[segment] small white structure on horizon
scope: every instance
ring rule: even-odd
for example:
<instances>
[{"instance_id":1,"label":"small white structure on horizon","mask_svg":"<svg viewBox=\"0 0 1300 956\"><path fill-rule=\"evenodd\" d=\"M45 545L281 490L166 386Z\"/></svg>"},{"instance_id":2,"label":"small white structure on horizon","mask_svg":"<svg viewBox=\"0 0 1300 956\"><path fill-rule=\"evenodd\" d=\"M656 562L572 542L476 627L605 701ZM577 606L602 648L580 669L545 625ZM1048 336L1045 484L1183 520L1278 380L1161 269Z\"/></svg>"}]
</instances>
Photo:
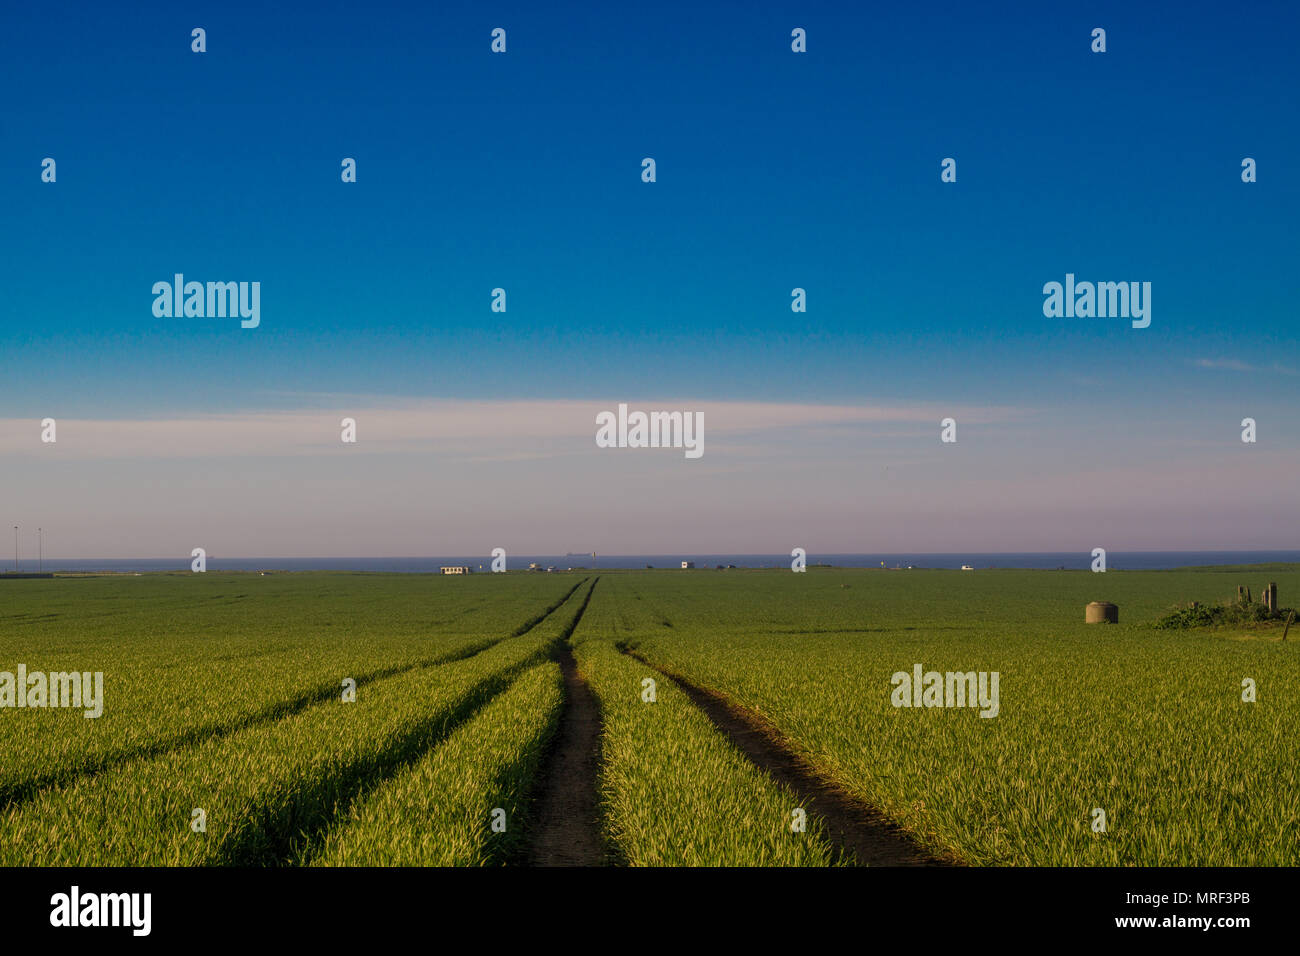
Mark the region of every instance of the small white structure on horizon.
<instances>
[{"instance_id":1,"label":"small white structure on horizon","mask_svg":"<svg viewBox=\"0 0 1300 956\"><path fill-rule=\"evenodd\" d=\"M694 562L682 560L681 565L681 569L693 569L695 566Z\"/></svg>"},{"instance_id":2,"label":"small white structure on horizon","mask_svg":"<svg viewBox=\"0 0 1300 956\"><path fill-rule=\"evenodd\" d=\"M963 564L960 569L964 571L970 570L974 570L973 566Z\"/></svg>"},{"instance_id":3,"label":"small white structure on horizon","mask_svg":"<svg viewBox=\"0 0 1300 956\"><path fill-rule=\"evenodd\" d=\"M468 574L472 573L472 569L468 566L447 566L440 568L441 573L445 575Z\"/></svg>"}]
</instances>

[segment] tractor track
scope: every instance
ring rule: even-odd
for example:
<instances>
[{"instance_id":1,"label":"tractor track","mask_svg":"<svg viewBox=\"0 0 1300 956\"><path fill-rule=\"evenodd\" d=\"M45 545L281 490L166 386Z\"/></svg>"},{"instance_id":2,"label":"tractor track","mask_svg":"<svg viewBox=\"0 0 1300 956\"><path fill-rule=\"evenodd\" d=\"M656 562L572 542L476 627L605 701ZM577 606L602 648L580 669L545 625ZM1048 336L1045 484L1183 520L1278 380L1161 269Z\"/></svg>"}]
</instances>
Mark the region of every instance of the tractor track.
<instances>
[{"instance_id":1,"label":"tractor track","mask_svg":"<svg viewBox=\"0 0 1300 956\"><path fill-rule=\"evenodd\" d=\"M903 867L960 865L955 858L937 856L919 845L910 834L876 809L854 797L801 756L769 722L721 694L694 684L681 676L661 668L634 651L623 646L622 652L674 682L712 722L756 767L793 791L810 813L822 817L831 843L858 865Z\"/></svg>"},{"instance_id":2,"label":"tractor track","mask_svg":"<svg viewBox=\"0 0 1300 956\"><path fill-rule=\"evenodd\" d=\"M532 836L523 860L526 865L538 867L563 866L571 867L598 866L607 862L601 832L597 784L600 761L601 718L596 697L580 673L568 638L578 626L599 580L597 576L556 654L563 676L565 692L563 709L557 730L540 775L533 806Z\"/></svg>"}]
</instances>

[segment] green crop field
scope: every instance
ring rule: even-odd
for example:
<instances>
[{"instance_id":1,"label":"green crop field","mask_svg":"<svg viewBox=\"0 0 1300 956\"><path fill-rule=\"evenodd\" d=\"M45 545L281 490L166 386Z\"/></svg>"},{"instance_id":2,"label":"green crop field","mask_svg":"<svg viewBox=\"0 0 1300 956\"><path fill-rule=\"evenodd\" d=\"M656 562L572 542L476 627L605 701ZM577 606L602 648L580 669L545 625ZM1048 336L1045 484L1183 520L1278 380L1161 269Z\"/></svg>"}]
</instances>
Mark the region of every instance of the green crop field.
<instances>
[{"instance_id":1,"label":"green crop field","mask_svg":"<svg viewBox=\"0 0 1300 956\"><path fill-rule=\"evenodd\" d=\"M1173 629L1153 626L1176 606L1232 601L1238 586L1276 582L1283 606L1300 604L1300 566L1155 572L951 571L810 568L807 572L726 570L421 575L208 573L13 580L0 583L0 865L514 865L536 860L547 827L591 827L599 864L831 866L871 862L846 849L837 821L815 809L805 782L893 823L919 855L969 865L1295 865L1300 862L1300 623L1283 642L1281 622ZM18 671L103 673L101 716L86 718L84 706L14 706ZM898 687L919 671L971 676L972 699L962 700ZM585 764L570 758L580 688L592 700L596 747ZM784 778L745 747L788 753L803 777ZM1085 625L1084 605L1098 599L1119 605L1119 624ZM710 708L722 707L759 729L743 739Z\"/></svg>"}]
</instances>

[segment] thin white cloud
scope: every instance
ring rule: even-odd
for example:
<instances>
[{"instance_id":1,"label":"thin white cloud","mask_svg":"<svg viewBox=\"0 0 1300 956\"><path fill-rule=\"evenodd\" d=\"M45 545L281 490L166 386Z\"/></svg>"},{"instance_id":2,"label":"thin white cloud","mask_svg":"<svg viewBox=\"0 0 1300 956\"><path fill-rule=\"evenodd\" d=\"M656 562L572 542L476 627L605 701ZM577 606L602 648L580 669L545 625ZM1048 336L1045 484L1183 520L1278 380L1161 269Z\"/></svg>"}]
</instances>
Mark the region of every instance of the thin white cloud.
<instances>
[{"instance_id":1,"label":"thin white cloud","mask_svg":"<svg viewBox=\"0 0 1300 956\"><path fill-rule=\"evenodd\" d=\"M596 413L617 408L618 401L556 400L532 401L412 401L374 406L355 396L333 408L148 419L59 419L56 409L57 443L43 444L39 419L0 419L0 455L68 459L140 459L318 455L341 447L341 419L356 419L358 443L345 449L351 454L442 453L497 460L549 457L594 447ZM943 417L953 416L964 424L988 424L1023 417L1023 409L929 404L883 405L849 405L637 399L627 397L630 410L679 410L704 413L706 439L774 434L783 430L893 423L925 423L936 428Z\"/></svg>"},{"instance_id":2,"label":"thin white cloud","mask_svg":"<svg viewBox=\"0 0 1300 956\"><path fill-rule=\"evenodd\" d=\"M1274 363L1268 366L1259 366L1235 359L1218 359L1200 358L1194 363L1197 367L1205 369L1224 370L1255 373L1270 372L1279 374L1292 375L1298 374L1296 370L1278 363Z\"/></svg>"}]
</instances>

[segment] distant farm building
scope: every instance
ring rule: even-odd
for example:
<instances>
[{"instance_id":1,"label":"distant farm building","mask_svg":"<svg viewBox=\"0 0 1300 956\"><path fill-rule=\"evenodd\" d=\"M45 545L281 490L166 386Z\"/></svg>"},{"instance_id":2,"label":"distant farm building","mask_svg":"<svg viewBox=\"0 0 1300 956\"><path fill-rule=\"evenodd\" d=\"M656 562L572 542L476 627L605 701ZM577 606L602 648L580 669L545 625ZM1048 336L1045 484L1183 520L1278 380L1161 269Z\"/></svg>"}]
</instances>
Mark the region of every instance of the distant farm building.
<instances>
[{"instance_id":1,"label":"distant farm building","mask_svg":"<svg viewBox=\"0 0 1300 956\"><path fill-rule=\"evenodd\" d=\"M695 563L690 561L681 561L681 569L692 569L695 567Z\"/></svg>"},{"instance_id":2,"label":"distant farm building","mask_svg":"<svg viewBox=\"0 0 1300 956\"><path fill-rule=\"evenodd\" d=\"M472 568L468 566L446 566L440 568L441 573L445 575L451 575L468 574L472 573Z\"/></svg>"}]
</instances>

